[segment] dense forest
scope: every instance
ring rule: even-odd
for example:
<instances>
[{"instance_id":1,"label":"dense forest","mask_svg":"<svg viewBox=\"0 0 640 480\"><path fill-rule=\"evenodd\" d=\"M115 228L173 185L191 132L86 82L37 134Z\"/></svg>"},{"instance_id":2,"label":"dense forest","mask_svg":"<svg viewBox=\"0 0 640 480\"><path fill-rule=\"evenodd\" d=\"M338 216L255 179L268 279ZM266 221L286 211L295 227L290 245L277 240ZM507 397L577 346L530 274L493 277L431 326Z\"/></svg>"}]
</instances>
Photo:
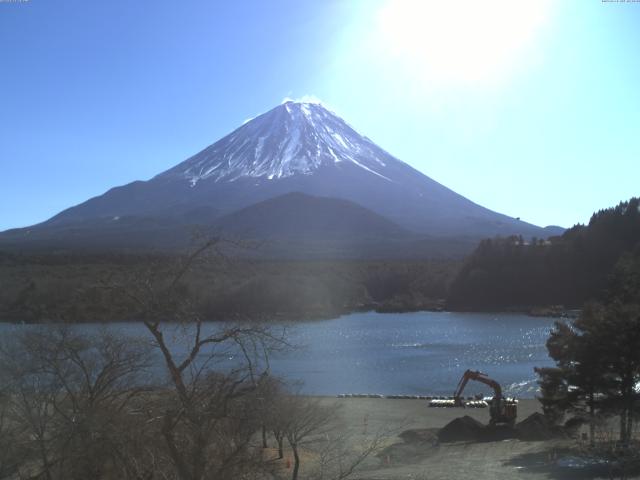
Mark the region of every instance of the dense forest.
<instances>
[{"instance_id":1,"label":"dense forest","mask_svg":"<svg viewBox=\"0 0 640 480\"><path fill-rule=\"evenodd\" d=\"M460 266L460 261L453 260L387 261L264 261L226 258L213 250L201 256L180 282L181 292L193 305L201 317L208 320L231 319L285 319L324 318L359 310L406 311L442 308L448 287ZM141 289L164 284L182 268L187 256L152 256L115 254L93 255L26 255L0 254L0 321L49 322L119 321L140 319L140 314L132 296Z\"/></svg>"},{"instance_id":2,"label":"dense forest","mask_svg":"<svg viewBox=\"0 0 640 480\"><path fill-rule=\"evenodd\" d=\"M566 231L563 235L545 240L533 238L529 240L518 237L501 238L484 240L467 260L451 285L447 301L447 308L465 310L516 309L528 309L532 307L560 305L566 308L579 308L587 299L596 298L606 290L608 280L614 267L623 254L632 251L640 245L640 199L633 198L614 207L595 212L587 225L577 225Z\"/></svg>"}]
</instances>

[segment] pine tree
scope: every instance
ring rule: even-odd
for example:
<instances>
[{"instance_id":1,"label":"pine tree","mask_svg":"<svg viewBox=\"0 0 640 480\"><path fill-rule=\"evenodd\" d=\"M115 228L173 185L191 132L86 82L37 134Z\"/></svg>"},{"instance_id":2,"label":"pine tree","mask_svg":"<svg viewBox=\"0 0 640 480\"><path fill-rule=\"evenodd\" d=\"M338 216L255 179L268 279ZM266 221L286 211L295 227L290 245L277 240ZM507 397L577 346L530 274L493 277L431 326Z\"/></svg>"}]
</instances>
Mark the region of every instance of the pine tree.
<instances>
[{"instance_id":1,"label":"pine tree","mask_svg":"<svg viewBox=\"0 0 640 480\"><path fill-rule=\"evenodd\" d=\"M632 438L635 411L640 397L635 388L640 381L640 280L640 249L636 249L634 255L626 255L618 262L611 279L610 288L604 302L587 304L578 319L570 324L557 322L546 344L550 356L556 363L556 368L535 369L540 378L541 392L540 400L547 415L552 418L569 411L589 417L591 438L593 443L595 418L598 413L609 415L618 414L620 421L620 443L628 446Z\"/></svg>"}]
</instances>

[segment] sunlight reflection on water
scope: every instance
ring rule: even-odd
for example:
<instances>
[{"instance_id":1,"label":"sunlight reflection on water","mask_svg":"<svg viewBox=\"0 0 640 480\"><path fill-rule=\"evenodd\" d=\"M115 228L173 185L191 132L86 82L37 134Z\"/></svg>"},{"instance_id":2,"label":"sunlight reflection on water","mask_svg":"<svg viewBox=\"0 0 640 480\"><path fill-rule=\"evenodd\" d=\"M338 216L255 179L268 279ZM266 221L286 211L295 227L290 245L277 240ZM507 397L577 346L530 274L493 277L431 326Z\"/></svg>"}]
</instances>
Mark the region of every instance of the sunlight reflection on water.
<instances>
[{"instance_id":1,"label":"sunlight reflection on water","mask_svg":"<svg viewBox=\"0 0 640 480\"><path fill-rule=\"evenodd\" d=\"M303 382L301 390L304 394L335 395L341 393L358 393L428 395L451 395L462 373L469 368L483 371L502 384L506 394L532 398L537 389L533 366L548 366L552 364L547 354L545 343L554 320L517 314L430 312L395 314L380 314L368 312L347 315L331 320L287 324L290 342L300 347L285 353L274 354L270 361L272 371L289 379ZM137 322L111 324L107 327L94 324L83 324L72 327L91 332L105 328L117 331L125 336L149 338L143 326ZM173 348L179 352L187 349L182 340L182 327L176 327L170 334L174 339ZM31 327L0 323L0 335L6 338L14 331ZM469 384L464 394L491 393L479 384ZM162 365L159 357L155 375L162 377ZM234 353L221 351L220 355L228 360ZM208 324L208 328L216 328L216 324Z\"/></svg>"}]
</instances>

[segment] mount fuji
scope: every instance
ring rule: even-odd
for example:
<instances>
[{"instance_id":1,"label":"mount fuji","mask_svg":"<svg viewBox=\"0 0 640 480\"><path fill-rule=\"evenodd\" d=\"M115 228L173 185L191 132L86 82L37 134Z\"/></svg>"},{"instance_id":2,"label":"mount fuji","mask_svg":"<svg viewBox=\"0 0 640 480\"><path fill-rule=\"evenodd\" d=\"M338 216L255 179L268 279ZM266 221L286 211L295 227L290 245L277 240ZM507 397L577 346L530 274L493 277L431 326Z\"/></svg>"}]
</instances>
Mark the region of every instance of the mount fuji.
<instances>
[{"instance_id":1,"label":"mount fuji","mask_svg":"<svg viewBox=\"0 0 640 480\"><path fill-rule=\"evenodd\" d=\"M234 218L260 218L263 228L250 231L251 236L290 237L296 230L296 221L305 216L304 205L314 205L309 214L322 210L324 225L346 224L327 221L328 216L345 216L363 228L350 230L350 238L361 236L369 238L404 237L415 243L417 238L463 238L471 240L498 235L548 236L562 231L554 227L545 229L489 210L463 197L389 154L320 104L288 101L249 121L218 141L186 160L146 181L139 181L113 188L102 195L65 210L39 225L0 233L0 245L25 248L31 245L64 247L93 246L121 248L169 247L183 245L185 228L194 225L234 230ZM293 216L290 208L282 207L292 202L299 211ZM301 201L301 197L292 193L313 197L314 201ZM280 230L268 229L269 224L281 226ZM313 235L322 237L322 231L316 228ZM300 228L308 228L308 217ZM279 201L267 202L281 196Z\"/></svg>"}]
</instances>

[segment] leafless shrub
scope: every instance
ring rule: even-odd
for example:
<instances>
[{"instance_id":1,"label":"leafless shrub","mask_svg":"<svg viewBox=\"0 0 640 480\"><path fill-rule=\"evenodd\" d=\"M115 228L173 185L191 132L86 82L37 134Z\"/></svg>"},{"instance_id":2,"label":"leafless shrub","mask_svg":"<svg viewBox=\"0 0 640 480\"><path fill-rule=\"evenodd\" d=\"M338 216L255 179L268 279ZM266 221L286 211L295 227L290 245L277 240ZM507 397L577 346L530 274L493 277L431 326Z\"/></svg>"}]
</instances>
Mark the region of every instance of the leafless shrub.
<instances>
[{"instance_id":1,"label":"leafless shrub","mask_svg":"<svg viewBox=\"0 0 640 480\"><path fill-rule=\"evenodd\" d=\"M343 480L353 475L363 466L366 460L379 453L386 445L392 433L383 429L376 432L361 443L355 442L346 434L336 429L326 434L318 451L318 458L315 469L309 477L314 480Z\"/></svg>"},{"instance_id":2,"label":"leafless shrub","mask_svg":"<svg viewBox=\"0 0 640 480\"><path fill-rule=\"evenodd\" d=\"M9 421L19 429L13 440L26 446L26 462L23 466L23 476L52 479L63 478L100 478L110 470L126 446L122 444L122 427L127 425L127 409L133 397L140 393L138 377L147 364L147 355L144 348L106 333L91 338L61 327L28 331L5 343L0 350L0 367L9 381L10 405Z\"/></svg>"}]
</instances>

